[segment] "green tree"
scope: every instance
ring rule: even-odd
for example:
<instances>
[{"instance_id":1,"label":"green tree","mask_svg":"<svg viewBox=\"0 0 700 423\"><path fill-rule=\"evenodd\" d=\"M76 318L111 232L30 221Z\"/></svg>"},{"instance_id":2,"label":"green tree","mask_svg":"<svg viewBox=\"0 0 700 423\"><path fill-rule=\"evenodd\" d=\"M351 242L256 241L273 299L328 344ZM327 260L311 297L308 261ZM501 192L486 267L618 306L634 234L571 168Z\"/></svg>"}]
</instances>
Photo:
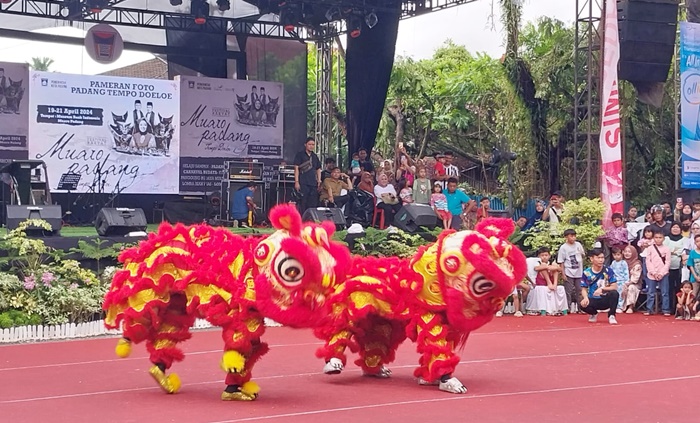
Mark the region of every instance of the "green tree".
<instances>
[{"instance_id":1,"label":"green tree","mask_svg":"<svg viewBox=\"0 0 700 423\"><path fill-rule=\"evenodd\" d=\"M33 70L38 71L49 71L54 61L53 59L46 57L33 57L30 62L27 63Z\"/></svg>"}]
</instances>

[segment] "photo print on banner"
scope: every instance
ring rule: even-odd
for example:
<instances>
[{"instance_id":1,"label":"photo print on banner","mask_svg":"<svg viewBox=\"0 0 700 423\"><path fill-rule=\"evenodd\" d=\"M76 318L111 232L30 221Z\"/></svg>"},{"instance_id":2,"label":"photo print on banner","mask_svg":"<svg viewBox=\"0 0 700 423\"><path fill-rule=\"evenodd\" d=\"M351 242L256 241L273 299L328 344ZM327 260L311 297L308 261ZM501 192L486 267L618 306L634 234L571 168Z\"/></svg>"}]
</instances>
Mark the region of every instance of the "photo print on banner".
<instances>
[{"instance_id":1,"label":"photo print on banner","mask_svg":"<svg viewBox=\"0 0 700 423\"><path fill-rule=\"evenodd\" d=\"M81 174L81 179L77 192L160 194L178 194L179 138L177 127L179 120L179 84L175 81L31 72L30 107L34 116L30 117L30 158L45 161L51 177L51 188L54 192L61 175L67 173Z\"/></svg>"},{"instance_id":2,"label":"photo print on banner","mask_svg":"<svg viewBox=\"0 0 700 423\"><path fill-rule=\"evenodd\" d=\"M0 164L14 160L26 160L28 156L27 138L28 134L28 109L27 86L29 82L29 74L28 65L24 64L0 62Z\"/></svg>"},{"instance_id":3,"label":"photo print on banner","mask_svg":"<svg viewBox=\"0 0 700 423\"><path fill-rule=\"evenodd\" d=\"M283 84L275 82L219 79L184 76L175 78L181 82L181 121L179 126L181 142L180 173L180 192L210 192L220 190L225 162L229 160L252 159L281 159L283 155Z\"/></svg>"}]
</instances>

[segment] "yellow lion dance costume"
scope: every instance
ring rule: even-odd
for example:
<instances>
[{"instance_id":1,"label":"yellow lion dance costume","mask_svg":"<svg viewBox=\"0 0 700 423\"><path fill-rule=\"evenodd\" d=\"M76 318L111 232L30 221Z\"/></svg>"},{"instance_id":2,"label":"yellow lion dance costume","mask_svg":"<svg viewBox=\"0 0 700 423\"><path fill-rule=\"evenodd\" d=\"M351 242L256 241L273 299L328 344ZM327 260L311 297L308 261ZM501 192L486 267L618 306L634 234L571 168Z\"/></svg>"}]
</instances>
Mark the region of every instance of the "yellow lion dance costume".
<instances>
[{"instance_id":1,"label":"yellow lion dance costume","mask_svg":"<svg viewBox=\"0 0 700 423\"><path fill-rule=\"evenodd\" d=\"M301 218L293 205L275 207L270 214L270 219L277 231L266 238L242 238L225 229L200 225L189 227L164 225L137 246L122 253L120 260L125 265L115 276L103 306L106 311L105 325L109 328L124 330L116 348L117 356L128 357L133 343L145 342L153 366L148 371L166 393L176 393L182 384L175 373L165 374L173 363L185 359L178 345L191 337L190 329L196 318L202 318L221 328L225 351L220 365L227 374L222 400L255 400L260 389L251 379L253 366L269 349L262 340L265 316L289 327L312 327L320 324L323 313L318 312L325 303L325 296L338 279L344 279L350 259L347 249L341 244L331 242L332 226L302 225Z\"/></svg>"},{"instance_id":2,"label":"yellow lion dance costume","mask_svg":"<svg viewBox=\"0 0 700 423\"><path fill-rule=\"evenodd\" d=\"M342 371L346 363L345 351L348 347L361 356L355 363L361 367L365 375L388 378L392 373L385 365L393 361L396 349L407 336L417 344L417 350L420 355L419 365L414 373L420 385L438 385L440 390L460 394L466 393L466 387L452 374L460 360L454 351L463 346L471 332L489 322L526 273L525 256L507 240L514 230L514 223L508 219L486 219L478 224L474 231L443 232L435 244L421 248L413 259L381 258L355 258L347 279L340 282L328 299L331 308L328 319L315 330L315 334L326 342L317 352L317 356L325 360L324 374L336 374Z\"/></svg>"},{"instance_id":3,"label":"yellow lion dance costume","mask_svg":"<svg viewBox=\"0 0 700 423\"><path fill-rule=\"evenodd\" d=\"M472 231L443 233L435 244L421 248L413 259L358 257L351 259L346 247L330 241L333 231L332 224L302 224L299 214L292 205L274 207L269 216L277 231L266 238L242 238L225 230L202 225L190 227L164 225L139 246L124 252L120 258L125 267L115 275L104 305L108 328L123 328L123 337L117 345L117 355L127 356L133 343L145 342L153 365L149 372L167 393L176 393L181 384L176 374L165 374L173 363L185 357L177 345L191 337L189 330L196 318L203 318L223 329L224 353L221 365L227 375L223 400L255 400L260 389L251 379L252 366L268 349L262 340L265 316L289 327L310 328L326 343L316 353L326 361L324 373L341 373L346 363L345 348L360 353L357 363L368 376L389 377L391 373L385 365L394 360L396 348L408 337L415 342L421 357L415 374L423 385L437 385L446 392L465 393L466 387L452 375L459 359L454 350L464 344L470 332L490 321L525 273L525 257L507 239L514 229L513 221L505 219L486 219Z\"/></svg>"}]
</instances>

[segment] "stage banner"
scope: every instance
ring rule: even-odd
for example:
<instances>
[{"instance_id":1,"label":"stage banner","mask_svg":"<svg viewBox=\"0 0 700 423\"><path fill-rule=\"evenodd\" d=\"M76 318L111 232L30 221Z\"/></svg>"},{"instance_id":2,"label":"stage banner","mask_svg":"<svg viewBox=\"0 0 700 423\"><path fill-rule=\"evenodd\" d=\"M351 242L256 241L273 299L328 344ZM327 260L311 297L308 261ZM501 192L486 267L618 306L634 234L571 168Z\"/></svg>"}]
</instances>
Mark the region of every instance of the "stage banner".
<instances>
[{"instance_id":1,"label":"stage banner","mask_svg":"<svg viewBox=\"0 0 700 423\"><path fill-rule=\"evenodd\" d=\"M56 191L62 175L71 173L81 175L77 192L153 194L178 194L179 142L179 84L175 81L30 72L30 108L29 153L30 159L45 160L50 174L51 190Z\"/></svg>"},{"instance_id":2,"label":"stage banner","mask_svg":"<svg viewBox=\"0 0 700 423\"><path fill-rule=\"evenodd\" d=\"M696 189L700 188L700 24L685 22L680 22L680 57L681 107L681 138L682 148L681 165L682 169L681 176L681 184L682 188Z\"/></svg>"},{"instance_id":3,"label":"stage banner","mask_svg":"<svg viewBox=\"0 0 700 423\"><path fill-rule=\"evenodd\" d=\"M29 83L29 73L28 66L24 64L0 62L0 164L16 159L27 159L28 155L27 145L28 127L28 109L27 87Z\"/></svg>"},{"instance_id":4,"label":"stage banner","mask_svg":"<svg viewBox=\"0 0 700 423\"><path fill-rule=\"evenodd\" d=\"M621 137L619 92L617 71L620 54L616 0L605 0L604 62L603 69L602 103L601 130L599 142L601 155L601 198L606 208L603 220L603 226L607 228L612 226L611 217L613 213L624 213L624 191Z\"/></svg>"},{"instance_id":5,"label":"stage banner","mask_svg":"<svg viewBox=\"0 0 700 423\"><path fill-rule=\"evenodd\" d=\"M220 79L185 76L180 76L175 79L181 82L180 109L181 113L180 130L181 143L180 152L180 192L208 192L220 190L224 164L226 160L255 158L260 159L281 159L283 154L283 85L275 82Z\"/></svg>"}]
</instances>

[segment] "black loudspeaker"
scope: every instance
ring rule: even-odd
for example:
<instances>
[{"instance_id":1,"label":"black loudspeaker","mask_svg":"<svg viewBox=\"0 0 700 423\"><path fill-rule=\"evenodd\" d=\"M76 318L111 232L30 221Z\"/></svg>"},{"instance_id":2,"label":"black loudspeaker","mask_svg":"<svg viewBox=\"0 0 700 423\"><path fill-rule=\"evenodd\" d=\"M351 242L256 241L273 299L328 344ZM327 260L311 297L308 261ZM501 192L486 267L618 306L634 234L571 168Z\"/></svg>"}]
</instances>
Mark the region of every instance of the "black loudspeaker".
<instances>
[{"instance_id":1,"label":"black loudspeaker","mask_svg":"<svg viewBox=\"0 0 700 423\"><path fill-rule=\"evenodd\" d=\"M678 17L678 0L618 0L618 17L620 44L619 78L633 82L663 82L667 80L675 49L676 34Z\"/></svg>"},{"instance_id":2,"label":"black loudspeaker","mask_svg":"<svg viewBox=\"0 0 700 423\"><path fill-rule=\"evenodd\" d=\"M417 232L421 226L432 230L437 224L438 218L434 211L429 205L419 204L407 204L400 209L395 216L393 225L398 228L406 232L413 233Z\"/></svg>"},{"instance_id":3,"label":"black loudspeaker","mask_svg":"<svg viewBox=\"0 0 700 423\"><path fill-rule=\"evenodd\" d=\"M132 232L142 231L146 231L147 227L147 221L143 209L113 208L102 208L99 212L95 220L95 227L99 236L124 236Z\"/></svg>"},{"instance_id":4,"label":"black loudspeaker","mask_svg":"<svg viewBox=\"0 0 700 423\"><path fill-rule=\"evenodd\" d=\"M21 222L30 219L41 219L47 222L51 225L51 231L46 231L41 228L34 226L28 227L28 235L34 235L38 234L43 235L59 235L62 224L62 210L60 205L25 206L23 205L8 205L6 208L7 217L6 224L9 231L17 228Z\"/></svg>"},{"instance_id":5,"label":"black loudspeaker","mask_svg":"<svg viewBox=\"0 0 700 423\"><path fill-rule=\"evenodd\" d=\"M302 217L303 221L319 223L323 221L332 221L335 225L337 230L344 230L346 227L346 220L340 208L310 208L305 211Z\"/></svg>"}]
</instances>

